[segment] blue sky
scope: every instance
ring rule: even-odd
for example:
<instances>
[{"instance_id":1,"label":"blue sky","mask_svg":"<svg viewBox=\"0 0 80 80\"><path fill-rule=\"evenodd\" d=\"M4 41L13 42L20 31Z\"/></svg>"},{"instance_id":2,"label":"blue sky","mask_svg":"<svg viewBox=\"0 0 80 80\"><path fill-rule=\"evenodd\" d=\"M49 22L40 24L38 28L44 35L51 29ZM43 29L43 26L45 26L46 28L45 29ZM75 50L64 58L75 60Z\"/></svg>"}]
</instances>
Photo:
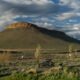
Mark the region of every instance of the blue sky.
<instances>
[{"instance_id":1,"label":"blue sky","mask_svg":"<svg viewBox=\"0 0 80 80\"><path fill-rule=\"evenodd\" d=\"M4 27L5 28L6 25L17 22L21 21L30 22L35 24L39 26L51 29L56 29L62 31L63 31L67 34L75 38L80 39L80 0L0 0L0 29L1 31Z\"/></svg>"}]
</instances>

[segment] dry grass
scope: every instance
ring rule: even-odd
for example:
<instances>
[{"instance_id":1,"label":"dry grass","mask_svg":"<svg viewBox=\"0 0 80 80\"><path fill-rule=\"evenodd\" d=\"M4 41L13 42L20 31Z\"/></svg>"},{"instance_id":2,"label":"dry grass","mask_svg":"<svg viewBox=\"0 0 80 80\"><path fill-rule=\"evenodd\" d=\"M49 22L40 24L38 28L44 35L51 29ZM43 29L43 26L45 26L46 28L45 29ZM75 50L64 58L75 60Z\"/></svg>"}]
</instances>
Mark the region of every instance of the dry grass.
<instances>
[{"instance_id":1,"label":"dry grass","mask_svg":"<svg viewBox=\"0 0 80 80\"><path fill-rule=\"evenodd\" d=\"M11 59L11 54L9 53L4 53L0 54L0 62L5 63L10 61Z\"/></svg>"},{"instance_id":2,"label":"dry grass","mask_svg":"<svg viewBox=\"0 0 80 80\"><path fill-rule=\"evenodd\" d=\"M34 54L34 56L36 60L36 69L38 69L39 65L40 53L41 53L40 49L41 51L41 47L42 46L38 45Z\"/></svg>"}]
</instances>

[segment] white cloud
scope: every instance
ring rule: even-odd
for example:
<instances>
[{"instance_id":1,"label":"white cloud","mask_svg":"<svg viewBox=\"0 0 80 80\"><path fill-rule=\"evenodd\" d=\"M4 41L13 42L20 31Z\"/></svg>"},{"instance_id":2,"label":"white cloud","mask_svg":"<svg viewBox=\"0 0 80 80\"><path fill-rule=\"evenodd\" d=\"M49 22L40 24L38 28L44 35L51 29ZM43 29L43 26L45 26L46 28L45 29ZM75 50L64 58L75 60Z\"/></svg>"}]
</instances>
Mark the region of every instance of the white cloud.
<instances>
[{"instance_id":1,"label":"white cloud","mask_svg":"<svg viewBox=\"0 0 80 80\"><path fill-rule=\"evenodd\" d=\"M45 22L44 24L45 28L47 26L52 26L52 24Z\"/></svg>"},{"instance_id":2,"label":"white cloud","mask_svg":"<svg viewBox=\"0 0 80 80\"><path fill-rule=\"evenodd\" d=\"M44 21L49 21L49 18L43 17L39 20Z\"/></svg>"},{"instance_id":3,"label":"white cloud","mask_svg":"<svg viewBox=\"0 0 80 80\"><path fill-rule=\"evenodd\" d=\"M37 17L41 15L43 15L47 13L48 14L53 14L50 12L54 12L55 8L55 6L54 6L52 1L50 0L0 0L0 27L6 26L5 25L16 21L13 20L16 18L22 17L20 18L26 18L31 17L29 18ZM52 9L53 7L53 11Z\"/></svg>"},{"instance_id":4,"label":"white cloud","mask_svg":"<svg viewBox=\"0 0 80 80\"><path fill-rule=\"evenodd\" d=\"M80 12L77 12L76 15L79 16L80 16Z\"/></svg>"},{"instance_id":5,"label":"white cloud","mask_svg":"<svg viewBox=\"0 0 80 80\"><path fill-rule=\"evenodd\" d=\"M10 3L19 4L24 4L31 5L32 4L43 5L51 3L51 4L54 3L50 0L3 0Z\"/></svg>"},{"instance_id":6,"label":"white cloud","mask_svg":"<svg viewBox=\"0 0 80 80\"><path fill-rule=\"evenodd\" d=\"M57 16L57 19L62 20L68 19L76 16L80 16L80 0L60 0L59 6L60 5L64 6L62 5L67 6L70 8L72 8L72 10L67 12L63 12L63 13Z\"/></svg>"},{"instance_id":7,"label":"white cloud","mask_svg":"<svg viewBox=\"0 0 80 80\"><path fill-rule=\"evenodd\" d=\"M7 10L9 11L4 11L6 12L2 14L0 18L0 28L4 29L6 25L11 24L9 23L17 22L13 20L14 18L18 17L18 15L14 15L12 12L12 10Z\"/></svg>"},{"instance_id":8,"label":"white cloud","mask_svg":"<svg viewBox=\"0 0 80 80\"><path fill-rule=\"evenodd\" d=\"M75 19L69 19L70 24L72 22L77 22L77 20Z\"/></svg>"},{"instance_id":9,"label":"white cloud","mask_svg":"<svg viewBox=\"0 0 80 80\"><path fill-rule=\"evenodd\" d=\"M76 16L80 16L80 13L75 11L71 11L69 12L63 13L59 15L57 15L57 17L54 17L59 20L63 20L71 18Z\"/></svg>"},{"instance_id":10,"label":"white cloud","mask_svg":"<svg viewBox=\"0 0 80 80\"><path fill-rule=\"evenodd\" d=\"M75 9L80 9L80 0L60 0L60 5L67 5Z\"/></svg>"},{"instance_id":11,"label":"white cloud","mask_svg":"<svg viewBox=\"0 0 80 80\"><path fill-rule=\"evenodd\" d=\"M73 27L78 28L76 29L80 30L80 23L78 24L74 24Z\"/></svg>"},{"instance_id":12,"label":"white cloud","mask_svg":"<svg viewBox=\"0 0 80 80\"><path fill-rule=\"evenodd\" d=\"M35 22L38 22L36 21L41 22L45 22L52 23L56 21L53 19L51 19L47 17L38 17L40 18L31 19Z\"/></svg>"},{"instance_id":13,"label":"white cloud","mask_svg":"<svg viewBox=\"0 0 80 80\"><path fill-rule=\"evenodd\" d=\"M80 1L76 0L72 1L70 6L73 8L78 9L80 9Z\"/></svg>"},{"instance_id":14,"label":"white cloud","mask_svg":"<svg viewBox=\"0 0 80 80\"><path fill-rule=\"evenodd\" d=\"M70 24L67 26L61 28L61 31L63 31L68 35L75 38L80 40L80 23L78 24L74 24L70 25Z\"/></svg>"},{"instance_id":15,"label":"white cloud","mask_svg":"<svg viewBox=\"0 0 80 80\"><path fill-rule=\"evenodd\" d=\"M70 36L79 40L80 40L80 31L73 31L65 33Z\"/></svg>"},{"instance_id":16,"label":"white cloud","mask_svg":"<svg viewBox=\"0 0 80 80\"><path fill-rule=\"evenodd\" d=\"M35 22L35 24L40 25L42 27L49 27L53 25L47 22Z\"/></svg>"},{"instance_id":17,"label":"white cloud","mask_svg":"<svg viewBox=\"0 0 80 80\"><path fill-rule=\"evenodd\" d=\"M66 12L68 13L62 13L62 14L57 16L56 18L59 20L64 20L72 17L75 16L75 13L71 12Z\"/></svg>"},{"instance_id":18,"label":"white cloud","mask_svg":"<svg viewBox=\"0 0 80 80\"><path fill-rule=\"evenodd\" d=\"M36 22L34 23L40 27L48 28L49 29L53 29L52 25L53 27L53 24L46 22Z\"/></svg>"},{"instance_id":19,"label":"white cloud","mask_svg":"<svg viewBox=\"0 0 80 80\"><path fill-rule=\"evenodd\" d=\"M79 31L80 29L80 24L68 24L70 25L65 25L65 27L62 27L63 32L64 31L69 31L67 32L74 31Z\"/></svg>"},{"instance_id":20,"label":"white cloud","mask_svg":"<svg viewBox=\"0 0 80 80\"><path fill-rule=\"evenodd\" d=\"M72 1L70 0L60 0L60 4L62 5L66 5L70 3Z\"/></svg>"}]
</instances>

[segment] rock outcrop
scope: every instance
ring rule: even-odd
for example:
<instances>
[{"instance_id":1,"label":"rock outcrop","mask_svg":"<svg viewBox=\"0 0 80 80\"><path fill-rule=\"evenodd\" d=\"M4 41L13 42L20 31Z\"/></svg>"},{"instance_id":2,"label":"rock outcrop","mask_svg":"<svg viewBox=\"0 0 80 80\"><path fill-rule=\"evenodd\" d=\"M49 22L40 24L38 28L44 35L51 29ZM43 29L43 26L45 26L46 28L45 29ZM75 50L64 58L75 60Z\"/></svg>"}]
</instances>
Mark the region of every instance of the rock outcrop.
<instances>
[{"instance_id":1,"label":"rock outcrop","mask_svg":"<svg viewBox=\"0 0 80 80\"><path fill-rule=\"evenodd\" d=\"M32 24L23 22L19 22L12 24L7 27L7 29L11 29L20 28L29 28L33 25Z\"/></svg>"}]
</instances>

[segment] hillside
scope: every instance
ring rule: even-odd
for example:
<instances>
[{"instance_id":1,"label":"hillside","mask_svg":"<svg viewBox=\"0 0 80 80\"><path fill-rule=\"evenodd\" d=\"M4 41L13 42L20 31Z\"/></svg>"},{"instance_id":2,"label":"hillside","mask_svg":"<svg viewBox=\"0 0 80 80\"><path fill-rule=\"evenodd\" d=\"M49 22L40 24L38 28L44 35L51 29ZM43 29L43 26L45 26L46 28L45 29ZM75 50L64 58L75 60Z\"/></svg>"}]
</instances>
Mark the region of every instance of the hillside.
<instances>
[{"instance_id":1,"label":"hillside","mask_svg":"<svg viewBox=\"0 0 80 80\"><path fill-rule=\"evenodd\" d=\"M80 41L72 38L68 36L63 32L58 31L54 30L50 30L36 26L36 25L29 23L21 22L17 22L19 23L15 23L8 26L4 31L0 32L0 50L1 48L6 49L4 48L9 49L7 48L12 49L21 49L30 48L30 49L34 48L39 44L40 44L42 48L56 49L63 50L68 49L68 46L71 44L73 44L74 48L76 48L80 49Z\"/></svg>"}]
</instances>

